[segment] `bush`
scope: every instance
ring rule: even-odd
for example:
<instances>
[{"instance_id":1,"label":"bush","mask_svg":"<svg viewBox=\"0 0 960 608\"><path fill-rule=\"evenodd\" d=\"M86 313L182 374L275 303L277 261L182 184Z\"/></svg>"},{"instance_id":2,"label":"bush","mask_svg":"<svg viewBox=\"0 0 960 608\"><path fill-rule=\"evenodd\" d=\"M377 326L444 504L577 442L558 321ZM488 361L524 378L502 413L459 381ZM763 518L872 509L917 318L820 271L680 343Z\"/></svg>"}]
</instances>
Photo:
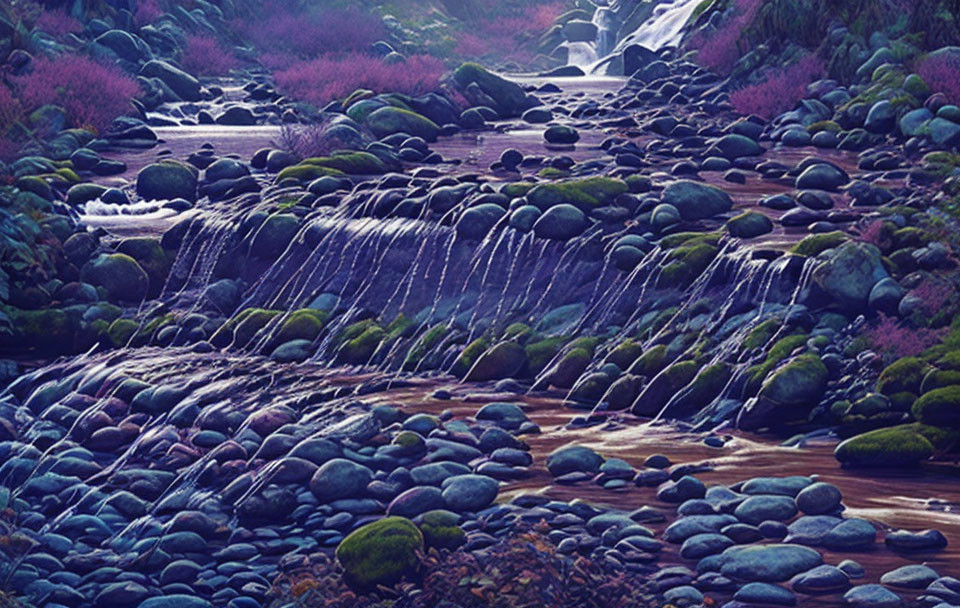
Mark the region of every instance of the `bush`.
<instances>
[{"instance_id":1,"label":"bush","mask_svg":"<svg viewBox=\"0 0 960 608\"><path fill-rule=\"evenodd\" d=\"M134 17L135 23L140 27L151 24L157 21L165 12L159 0L140 0L137 7Z\"/></svg>"},{"instance_id":2,"label":"bush","mask_svg":"<svg viewBox=\"0 0 960 608\"><path fill-rule=\"evenodd\" d=\"M386 30L376 16L356 9L341 9L319 8L304 10L290 7L296 3L283 0L269 0L264 3L263 19L242 18L234 22L234 27L250 42L263 52L284 54L300 59L310 59L326 53L348 53L367 50L375 42L385 36Z\"/></svg>"},{"instance_id":3,"label":"bush","mask_svg":"<svg viewBox=\"0 0 960 608\"><path fill-rule=\"evenodd\" d=\"M455 54L466 58L475 59L487 56L494 56L524 62L532 59L532 54L526 49L522 48L522 43L538 37L548 30L562 13L565 7L562 2L551 2L526 6L509 14L490 18L479 19L470 23L468 28L455 34L456 39ZM484 11L489 16L497 7L490 7Z\"/></svg>"},{"instance_id":4,"label":"bush","mask_svg":"<svg viewBox=\"0 0 960 608\"><path fill-rule=\"evenodd\" d=\"M873 326L867 329L865 336L873 349L890 360L906 357L915 357L942 340L949 333L947 328L934 329L912 328L899 322L896 318L879 313L878 319Z\"/></svg>"},{"instance_id":5,"label":"bush","mask_svg":"<svg viewBox=\"0 0 960 608\"><path fill-rule=\"evenodd\" d=\"M735 109L742 114L754 114L766 118L771 118L779 114L793 109L797 102L804 97L807 85L822 75L824 70L822 62L814 56L808 56L796 63L772 74L763 82L745 87L730 94L730 100Z\"/></svg>"},{"instance_id":6,"label":"bush","mask_svg":"<svg viewBox=\"0 0 960 608\"><path fill-rule=\"evenodd\" d=\"M379 58L358 54L352 54L341 57L325 57L297 63L274 74L277 85L284 94L318 105L323 105L334 99L341 99L358 89L369 89L376 93L391 92L418 95L433 91L439 88L444 68L442 61L429 56L417 55L408 57L404 63L388 64Z\"/></svg>"},{"instance_id":7,"label":"bush","mask_svg":"<svg viewBox=\"0 0 960 608\"><path fill-rule=\"evenodd\" d=\"M698 50L697 61L700 65L721 73L728 73L742 54L739 44L743 32L753 19L764 0L735 0L736 14L728 20L716 31L709 35L699 34L691 41L691 47Z\"/></svg>"},{"instance_id":8,"label":"bush","mask_svg":"<svg viewBox=\"0 0 960 608\"><path fill-rule=\"evenodd\" d=\"M917 67L917 73L930 88L934 92L941 93L945 95L951 103L960 103L960 57L956 54L943 54L924 59Z\"/></svg>"},{"instance_id":9,"label":"bush","mask_svg":"<svg viewBox=\"0 0 960 608\"><path fill-rule=\"evenodd\" d=\"M182 67L189 73L200 76L220 76L225 75L240 65L237 59L217 39L210 36L191 35L187 37L181 58Z\"/></svg>"},{"instance_id":10,"label":"bush","mask_svg":"<svg viewBox=\"0 0 960 608\"><path fill-rule=\"evenodd\" d=\"M78 33L83 31L83 25L78 21L69 15L66 11L56 10L43 11L33 26L38 29L49 34L55 38L61 38L71 33Z\"/></svg>"},{"instance_id":11,"label":"bush","mask_svg":"<svg viewBox=\"0 0 960 608\"><path fill-rule=\"evenodd\" d=\"M106 131L115 117L128 113L131 109L131 102L140 90L137 83L118 69L79 55L67 54L51 58L34 59L32 72L14 79L25 110L30 112L48 104L58 105L65 110L71 126L92 129L98 132Z\"/></svg>"}]
</instances>

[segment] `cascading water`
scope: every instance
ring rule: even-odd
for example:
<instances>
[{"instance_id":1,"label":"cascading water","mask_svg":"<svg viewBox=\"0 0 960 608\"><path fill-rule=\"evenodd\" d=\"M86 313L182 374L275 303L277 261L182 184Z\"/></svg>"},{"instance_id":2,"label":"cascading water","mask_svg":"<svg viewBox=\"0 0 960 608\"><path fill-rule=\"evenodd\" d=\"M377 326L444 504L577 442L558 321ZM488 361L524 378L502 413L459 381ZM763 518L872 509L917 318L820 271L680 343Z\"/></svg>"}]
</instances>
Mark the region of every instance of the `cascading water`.
<instances>
[{"instance_id":1,"label":"cascading water","mask_svg":"<svg viewBox=\"0 0 960 608\"><path fill-rule=\"evenodd\" d=\"M597 28L597 37L595 46L598 57L603 57L612 52L617 42L617 19L615 13L608 7L598 7L595 13L592 21Z\"/></svg>"},{"instance_id":2,"label":"cascading water","mask_svg":"<svg viewBox=\"0 0 960 608\"><path fill-rule=\"evenodd\" d=\"M655 7L653 16L645 22L634 32L623 38L617 46L617 50L621 50L627 46L634 44L638 44L655 51L668 46L675 45L679 42L685 26L702 0L674 0L670 2L664 2Z\"/></svg>"}]
</instances>

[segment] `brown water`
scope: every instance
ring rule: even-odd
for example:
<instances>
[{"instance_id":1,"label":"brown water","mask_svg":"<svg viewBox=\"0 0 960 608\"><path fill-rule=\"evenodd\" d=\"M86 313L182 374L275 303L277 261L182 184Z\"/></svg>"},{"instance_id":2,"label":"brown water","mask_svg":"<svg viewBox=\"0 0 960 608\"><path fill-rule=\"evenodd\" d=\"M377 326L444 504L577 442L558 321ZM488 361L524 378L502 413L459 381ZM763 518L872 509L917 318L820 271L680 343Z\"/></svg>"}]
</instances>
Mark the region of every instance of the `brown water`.
<instances>
[{"instance_id":1,"label":"brown water","mask_svg":"<svg viewBox=\"0 0 960 608\"><path fill-rule=\"evenodd\" d=\"M630 486L613 492L587 482L569 486L555 484L545 468L546 455L564 444L575 443L591 447L606 457L619 457L638 469L651 454L665 454L674 464L705 464L711 469L695 476L708 485L730 485L753 477L802 475L813 476L837 486L843 492L847 516L865 518L878 525L881 540L885 531L896 529L921 530L936 527L948 538L948 549L938 553L901 556L886 549L882 542L869 551L838 553L822 550L825 562L835 565L845 559L854 559L866 568L867 576L853 584L877 583L882 574L904 565L924 562L945 576L960 576L960 470L953 464L941 463L910 471L866 471L841 468L832 455L836 441L827 438L805 442L802 448L781 447L779 439L737 432L726 436L730 439L723 448L710 448L703 443L704 434L687 433L667 424L656 424L627 415L618 416L605 425L576 429L563 428L574 417L583 413L562 406L562 395L528 397L483 392L459 385L443 386L455 393L452 400L440 400L427 396L440 385L426 380L419 386L388 391L372 397L374 401L398 405L410 413L451 411L456 418L469 418L487 401L522 402L530 419L539 425L543 433L525 438L535 459L530 477L510 484L501 493L502 501L523 493L535 493L566 501L579 498L595 504L627 510L647 505L662 509L672 521L676 506L656 500L656 489ZM660 563L677 563L693 568L697 563L678 557L678 546L666 546ZM822 606L842 604L839 594L801 599L801 606ZM670 522L651 526L658 533ZM724 594L709 594L720 600Z\"/></svg>"}]
</instances>

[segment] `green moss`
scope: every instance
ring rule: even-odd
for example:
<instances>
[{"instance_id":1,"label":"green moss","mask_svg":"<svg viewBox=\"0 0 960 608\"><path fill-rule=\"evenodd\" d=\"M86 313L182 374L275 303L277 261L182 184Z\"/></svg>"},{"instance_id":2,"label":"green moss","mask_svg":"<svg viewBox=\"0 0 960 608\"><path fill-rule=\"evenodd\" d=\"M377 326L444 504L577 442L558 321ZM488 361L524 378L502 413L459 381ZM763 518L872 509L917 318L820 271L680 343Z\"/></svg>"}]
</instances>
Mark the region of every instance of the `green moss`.
<instances>
[{"instance_id":1,"label":"green moss","mask_svg":"<svg viewBox=\"0 0 960 608\"><path fill-rule=\"evenodd\" d=\"M807 127L808 132L812 135L821 132L828 132L836 134L842 132L842 127L834 121L829 120L814 123Z\"/></svg>"},{"instance_id":2,"label":"green moss","mask_svg":"<svg viewBox=\"0 0 960 608\"><path fill-rule=\"evenodd\" d=\"M672 397L689 384L695 377L700 367L695 361L681 361L672 364L654 377L652 379L637 399L633 411L636 415L650 417L657 416Z\"/></svg>"},{"instance_id":3,"label":"green moss","mask_svg":"<svg viewBox=\"0 0 960 608\"><path fill-rule=\"evenodd\" d=\"M511 199L525 196L536 184L528 182L514 182L507 184L501 188L500 192L505 195L511 198Z\"/></svg>"},{"instance_id":4,"label":"green moss","mask_svg":"<svg viewBox=\"0 0 960 608\"><path fill-rule=\"evenodd\" d=\"M850 239L844 232L837 231L827 233L812 235L806 237L790 249L790 253L809 257L813 257L818 255L825 250L837 247Z\"/></svg>"},{"instance_id":5,"label":"green moss","mask_svg":"<svg viewBox=\"0 0 960 608\"><path fill-rule=\"evenodd\" d=\"M330 169L346 174L357 175L373 175L387 173L390 169L379 157L367 152L356 151L352 152L337 153L328 157L315 157L304 160L302 164Z\"/></svg>"},{"instance_id":6,"label":"green moss","mask_svg":"<svg viewBox=\"0 0 960 608\"><path fill-rule=\"evenodd\" d=\"M658 280L658 287L680 289L686 289L704 272L715 257L718 251L718 247L705 243L700 243L695 245L678 247L667 256L668 263L662 270Z\"/></svg>"},{"instance_id":7,"label":"green moss","mask_svg":"<svg viewBox=\"0 0 960 608\"><path fill-rule=\"evenodd\" d=\"M484 94L491 98L497 106L496 110L505 116L516 116L531 105L527 95L520 86L496 75L489 71L479 64L469 62L463 64L454 71L453 78L457 85L465 90L472 84L476 84Z\"/></svg>"},{"instance_id":8,"label":"green moss","mask_svg":"<svg viewBox=\"0 0 960 608\"><path fill-rule=\"evenodd\" d=\"M572 388L577 381L584 372L592 359L592 351L582 348L573 348L566 351L557 363L552 369L549 379L549 383L559 388Z\"/></svg>"},{"instance_id":9,"label":"green moss","mask_svg":"<svg viewBox=\"0 0 960 608\"><path fill-rule=\"evenodd\" d=\"M561 204L572 204L586 213L598 207L612 204L616 197L628 191L628 185L621 180L603 177L592 177L585 179L551 183L537 185L526 194L529 203L544 211L553 206Z\"/></svg>"},{"instance_id":10,"label":"green moss","mask_svg":"<svg viewBox=\"0 0 960 608\"><path fill-rule=\"evenodd\" d=\"M626 370L642 355L643 351L642 344L633 339L626 339L610 352L606 359L607 362L613 363L618 366L621 370Z\"/></svg>"},{"instance_id":11,"label":"green moss","mask_svg":"<svg viewBox=\"0 0 960 608\"><path fill-rule=\"evenodd\" d=\"M404 576L412 574L416 571L418 563L417 553L423 550L424 539L419 529L409 520L399 517L388 517L358 528L341 542L336 551L336 558L344 570L344 575L349 584L362 589L366 589L381 585L390 585L400 581Z\"/></svg>"},{"instance_id":12,"label":"green moss","mask_svg":"<svg viewBox=\"0 0 960 608\"><path fill-rule=\"evenodd\" d=\"M538 177L546 179L559 179L567 177L570 175L570 171L560 169L553 167L545 167L537 173Z\"/></svg>"},{"instance_id":13,"label":"green moss","mask_svg":"<svg viewBox=\"0 0 960 608\"><path fill-rule=\"evenodd\" d=\"M751 331L743 341L741 345L741 351L747 351L762 347L766 345L780 327L781 322L776 319L768 319L760 324Z\"/></svg>"},{"instance_id":14,"label":"green moss","mask_svg":"<svg viewBox=\"0 0 960 608\"><path fill-rule=\"evenodd\" d=\"M957 154L945 151L929 152L923 157L922 162L924 172L931 173L936 177L943 179L951 175L954 170L960 166L960 154Z\"/></svg>"},{"instance_id":15,"label":"green moss","mask_svg":"<svg viewBox=\"0 0 960 608\"><path fill-rule=\"evenodd\" d=\"M910 426L899 426L890 428L880 429L850 438L838 445L835 451L835 456L843 465L863 467L891 467L914 466L930 458L934 452L934 446L929 440Z\"/></svg>"},{"instance_id":16,"label":"green moss","mask_svg":"<svg viewBox=\"0 0 960 608\"><path fill-rule=\"evenodd\" d=\"M441 130L439 126L429 119L413 111L402 108L387 106L374 111L366 117L365 124L373 133L376 137L381 138L398 133L403 133L413 136L421 137L427 141L435 141Z\"/></svg>"},{"instance_id":17,"label":"green moss","mask_svg":"<svg viewBox=\"0 0 960 608\"><path fill-rule=\"evenodd\" d=\"M689 246L705 243L711 245L717 245L723 235L719 232L704 233L702 232L681 232L669 235L660 240L659 245L664 249L673 249L684 245Z\"/></svg>"},{"instance_id":18,"label":"green moss","mask_svg":"<svg viewBox=\"0 0 960 608\"><path fill-rule=\"evenodd\" d=\"M344 329L337 338L338 347L337 362L358 365L367 364L387 334L375 321L368 319L351 325Z\"/></svg>"},{"instance_id":19,"label":"green moss","mask_svg":"<svg viewBox=\"0 0 960 608\"><path fill-rule=\"evenodd\" d=\"M567 338L563 336L556 336L530 343L525 346L525 350L528 362L528 370L533 375L538 375L546 366L560 351L566 342Z\"/></svg>"},{"instance_id":20,"label":"green moss","mask_svg":"<svg viewBox=\"0 0 960 608\"><path fill-rule=\"evenodd\" d=\"M904 357L889 365L881 372L876 385L876 390L880 393L888 396L900 392L920 393L920 386L924 376L930 368L922 359L914 357Z\"/></svg>"},{"instance_id":21,"label":"green moss","mask_svg":"<svg viewBox=\"0 0 960 608\"><path fill-rule=\"evenodd\" d=\"M944 426L954 428L960 427L960 386L949 386L930 391L922 395L914 404L911 410L915 418L922 423L935 426Z\"/></svg>"},{"instance_id":22,"label":"green moss","mask_svg":"<svg viewBox=\"0 0 960 608\"><path fill-rule=\"evenodd\" d=\"M290 313L284 322L275 340L278 345L292 340L301 340L314 341L320 334L329 316L328 312L310 309L300 309Z\"/></svg>"},{"instance_id":23,"label":"green moss","mask_svg":"<svg viewBox=\"0 0 960 608\"><path fill-rule=\"evenodd\" d=\"M478 358L475 364L463 378L467 381L485 381L514 377L526 366L526 356L524 348L520 345L511 341L501 341L486 351Z\"/></svg>"},{"instance_id":24,"label":"green moss","mask_svg":"<svg viewBox=\"0 0 960 608\"><path fill-rule=\"evenodd\" d=\"M668 349L666 345L658 345L649 349L636 359L629 369L630 374L643 376L651 378L660 372L666 365L668 361Z\"/></svg>"},{"instance_id":25,"label":"green moss","mask_svg":"<svg viewBox=\"0 0 960 608\"><path fill-rule=\"evenodd\" d=\"M131 319L118 319L111 323L107 331L107 337L113 346L119 348L125 346L131 339L137 331L139 327L138 323Z\"/></svg>"},{"instance_id":26,"label":"green moss","mask_svg":"<svg viewBox=\"0 0 960 608\"><path fill-rule=\"evenodd\" d=\"M458 377L463 377L473 366L477 360L490 346L490 339L484 335L470 343L461 353L455 362L451 372Z\"/></svg>"},{"instance_id":27,"label":"green moss","mask_svg":"<svg viewBox=\"0 0 960 608\"><path fill-rule=\"evenodd\" d=\"M807 334L795 334L778 340L770 349L763 363L752 366L747 370L747 391L751 394L757 392L769 373L788 357L792 352L806 343Z\"/></svg>"},{"instance_id":28,"label":"green moss","mask_svg":"<svg viewBox=\"0 0 960 608\"><path fill-rule=\"evenodd\" d=\"M513 323L504 330L503 339L515 341L522 344L534 335L532 328L528 325L524 323Z\"/></svg>"},{"instance_id":29,"label":"green moss","mask_svg":"<svg viewBox=\"0 0 960 608\"><path fill-rule=\"evenodd\" d=\"M447 326L444 322L432 327L418 339L408 354L404 362L404 369L411 370L417 367L426 355L438 345L447 333Z\"/></svg>"},{"instance_id":30,"label":"green moss","mask_svg":"<svg viewBox=\"0 0 960 608\"><path fill-rule=\"evenodd\" d=\"M294 179L306 183L325 176L343 176L344 172L333 168L311 164L303 163L291 166L284 169L277 176L276 181L280 182L286 179Z\"/></svg>"},{"instance_id":31,"label":"green moss","mask_svg":"<svg viewBox=\"0 0 960 608\"><path fill-rule=\"evenodd\" d=\"M730 380L732 375L732 369L729 364L721 362L702 368L696 376L681 393L680 405L684 411L696 412L709 405L722 391Z\"/></svg>"},{"instance_id":32,"label":"green moss","mask_svg":"<svg viewBox=\"0 0 960 608\"><path fill-rule=\"evenodd\" d=\"M176 322L176 317L171 313L159 316L153 318L142 327L136 334L136 341L141 342L145 342L154 336L156 332L160 329Z\"/></svg>"},{"instance_id":33,"label":"green moss","mask_svg":"<svg viewBox=\"0 0 960 608\"><path fill-rule=\"evenodd\" d=\"M954 385L960 385L960 371L932 369L926 373L920 386L920 394L924 394L933 390Z\"/></svg>"},{"instance_id":34,"label":"green moss","mask_svg":"<svg viewBox=\"0 0 960 608\"><path fill-rule=\"evenodd\" d=\"M256 308L248 308L237 314L218 329L211 337L211 343L219 347L223 347L232 343L241 348L247 345L257 332L267 325L275 316L279 315L282 311Z\"/></svg>"},{"instance_id":35,"label":"green moss","mask_svg":"<svg viewBox=\"0 0 960 608\"><path fill-rule=\"evenodd\" d=\"M464 544L466 535L459 525L459 517L452 512L440 510L426 512L419 517L419 527L423 535L425 543L428 548L445 549L452 550Z\"/></svg>"}]
</instances>

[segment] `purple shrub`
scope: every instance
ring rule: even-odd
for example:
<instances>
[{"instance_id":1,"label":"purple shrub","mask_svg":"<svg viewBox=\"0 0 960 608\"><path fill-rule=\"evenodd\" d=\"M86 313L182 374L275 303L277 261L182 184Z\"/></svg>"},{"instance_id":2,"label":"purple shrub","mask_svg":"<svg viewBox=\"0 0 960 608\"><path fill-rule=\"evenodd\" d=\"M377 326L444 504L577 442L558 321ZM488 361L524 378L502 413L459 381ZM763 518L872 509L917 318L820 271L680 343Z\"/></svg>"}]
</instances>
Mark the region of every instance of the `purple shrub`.
<instances>
[{"instance_id":1,"label":"purple shrub","mask_svg":"<svg viewBox=\"0 0 960 608\"><path fill-rule=\"evenodd\" d=\"M923 79L933 92L944 94L951 103L960 103L960 56L953 54L945 54L935 57L929 57L921 61L917 67L917 74Z\"/></svg>"},{"instance_id":2,"label":"purple shrub","mask_svg":"<svg viewBox=\"0 0 960 608\"><path fill-rule=\"evenodd\" d=\"M919 309L921 313L929 317L935 315L942 310L954 292L949 283L937 281L928 278L925 279L910 292L910 295L917 297L920 301Z\"/></svg>"},{"instance_id":3,"label":"purple shrub","mask_svg":"<svg viewBox=\"0 0 960 608\"><path fill-rule=\"evenodd\" d=\"M692 40L691 46L698 50L697 61L700 65L720 73L728 73L742 54L739 44L743 31L752 21L764 0L735 0L736 14L725 22L717 31L708 36L700 35Z\"/></svg>"},{"instance_id":4,"label":"purple shrub","mask_svg":"<svg viewBox=\"0 0 960 608\"><path fill-rule=\"evenodd\" d=\"M181 58L181 64L189 73L201 76L220 76L225 75L239 66L238 59L216 39L210 36L196 35L189 35L187 39Z\"/></svg>"},{"instance_id":5,"label":"purple shrub","mask_svg":"<svg viewBox=\"0 0 960 608\"><path fill-rule=\"evenodd\" d=\"M55 57L35 59L30 73L14 79L25 111L29 112L47 104L54 104L64 108L71 126L94 129L97 133L105 131L115 117L131 111L131 101L139 91L137 83L118 69L79 55L66 54Z\"/></svg>"},{"instance_id":6,"label":"purple shrub","mask_svg":"<svg viewBox=\"0 0 960 608\"><path fill-rule=\"evenodd\" d=\"M379 58L358 54L352 54L341 57L325 57L297 63L274 73L275 80L280 90L292 97L321 106L332 100L345 97L359 88L369 89L377 93L392 92L416 95L437 90L445 67L441 61L433 57L422 55L409 56L404 63L388 64Z\"/></svg>"},{"instance_id":7,"label":"purple shrub","mask_svg":"<svg viewBox=\"0 0 960 608\"><path fill-rule=\"evenodd\" d=\"M885 224L883 220L875 220L868 225L863 231L860 236L860 240L873 245L879 247L883 244L884 228Z\"/></svg>"},{"instance_id":8,"label":"purple shrub","mask_svg":"<svg viewBox=\"0 0 960 608\"><path fill-rule=\"evenodd\" d=\"M381 22L374 16L356 9L339 10L335 9L325 9L305 11L291 10L288 3L275 1L265 2L264 11L265 18L261 20L241 19L234 22L235 28L264 53L280 53L301 59L309 59L328 53L348 53L367 50L375 42L385 36L386 32Z\"/></svg>"},{"instance_id":9,"label":"purple shrub","mask_svg":"<svg viewBox=\"0 0 960 608\"><path fill-rule=\"evenodd\" d=\"M71 33L78 33L83 31L83 25L64 11L58 10L43 11L34 24L37 29L45 32L58 39L63 37Z\"/></svg>"},{"instance_id":10,"label":"purple shrub","mask_svg":"<svg viewBox=\"0 0 960 608\"><path fill-rule=\"evenodd\" d=\"M942 340L948 334L949 328L931 329L914 329L903 325L894 317L879 313L876 323L866 331L865 336L868 342L874 350L888 359L894 359L919 355Z\"/></svg>"},{"instance_id":11,"label":"purple shrub","mask_svg":"<svg viewBox=\"0 0 960 608\"><path fill-rule=\"evenodd\" d=\"M799 100L803 98L808 84L822 75L824 71L822 62L814 56L808 56L796 63L781 70L771 73L766 80L760 83L747 86L731 93L730 100L735 109L742 114L754 114L766 118L771 118L794 107Z\"/></svg>"},{"instance_id":12,"label":"purple shrub","mask_svg":"<svg viewBox=\"0 0 960 608\"><path fill-rule=\"evenodd\" d=\"M274 143L278 148L286 151L301 159L326 156L337 150L345 149L349 147L340 139L327 131L328 121L319 124L305 125L290 125L286 124L281 127L278 139Z\"/></svg>"},{"instance_id":13,"label":"purple shrub","mask_svg":"<svg viewBox=\"0 0 960 608\"><path fill-rule=\"evenodd\" d=\"M154 23L163 15L165 11L158 0L140 0L134 15L134 21L140 27Z\"/></svg>"}]
</instances>

